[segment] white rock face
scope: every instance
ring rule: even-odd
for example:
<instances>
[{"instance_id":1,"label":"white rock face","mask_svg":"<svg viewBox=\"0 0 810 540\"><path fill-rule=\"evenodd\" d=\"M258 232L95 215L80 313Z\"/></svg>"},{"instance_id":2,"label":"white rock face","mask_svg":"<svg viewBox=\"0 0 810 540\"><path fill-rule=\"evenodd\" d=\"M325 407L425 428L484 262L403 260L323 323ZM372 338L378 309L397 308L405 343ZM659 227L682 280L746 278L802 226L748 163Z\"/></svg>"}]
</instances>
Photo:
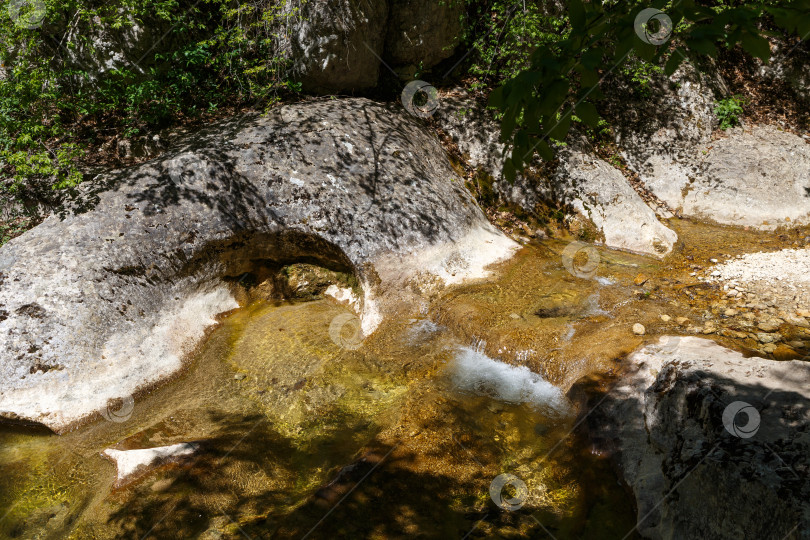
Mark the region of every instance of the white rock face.
<instances>
[{"instance_id":1,"label":"white rock face","mask_svg":"<svg viewBox=\"0 0 810 540\"><path fill-rule=\"evenodd\" d=\"M780 226L795 226L810 223L810 147L805 139L770 126L752 126L730 129L713 141L714 131L718 124L714 111L716 97L712 86L724 93L724 82L715 74L699 76L689 67L678 71L665 86L656 88L651 97L644 100L613 104L617 144L626 162L650 191L674 211L680 211L681 215L726 224L770 230Z\"/></svg>"},{"instance_id":2,"label":"white rock face","mask_svg":"<svg viewBox=\"0 0 810 540\"><path fill-rule=\"evenodd\" d=\"M565 193L565 197L581 213L590 219L604 235L606 246L659 257L667 256L677 239L677 234L659 222L653 210L646 204L618 170L597 157L578 150L571 150L562 158L559 188Z\"/></svg>"},{"instance_id":3,"label":"white rock face","mask_svg":"<svg viewBox=\"0 0 810 540\"><path fill-rule=\"evenodd\" d=\"M698 173L679 195L665 199L672 207L681 207L684 214L731 225L748 226L769 231L779 226L796 226L810 223L810 146L803 138L779 130L771 126L757 126L749 131L738 129L730 132L728 137L713 142L706 150L707 154L700 159ZM655 191L660 182L656 182L650 187Z\"/></svg>"},{"instance_id":4,"label":"white rock face","mask_svg":"<svg viewBox=\"0 0 810 540\"><path fill-rule=\"evenodd\" d=\"M638 510L638 531L642 537L651 539L696 538L736 539L743 538L789 538L792 531L810 531L810 514L807 510L810 482L806 472L810 466L810 363L801 361L779 362L756 357L746 358L705 338L663 336L658 343L644 346L627 358L628 370L588 418L595 444L615 458L625 482L634 490Z\"/></svg>"},{"instance_id":5,"label":"white rock face","mask_svg":"<svg viewBox=\"0 0 810 540\"><path fill-rule=\"evenodd\" d=\"M117 469L117 475L116 486L120 486L132 480L134 476L140 475L152 467L176 461L192 455L198 450L199 446L194 443L181 443L173 445L146 449L126 450L107 449L102 453L116 463Z\"/></svg>"},{"instance_id":6,"label":"white rock face","mask_svg":"<svg viewBox=\"0 0 810 540\"><path fill-rule=\"evenodd\" d=\"M591 220L605 236L605 246L661 257L669 253L678 235L659 222L655 214L628 183L622 173L587 150L562 152L560 170L550 184L534 185L520 175L512 185L503 179L501 173L506 147L500 140L500 126L491 113L460 90L442 96L442 106L435 117L440 126L449 134L471 166L478 167L494 178L493 188L505 201L515 204L531 212L541 197L572 204L575 209Z\"/></svg>"}]
</instances>

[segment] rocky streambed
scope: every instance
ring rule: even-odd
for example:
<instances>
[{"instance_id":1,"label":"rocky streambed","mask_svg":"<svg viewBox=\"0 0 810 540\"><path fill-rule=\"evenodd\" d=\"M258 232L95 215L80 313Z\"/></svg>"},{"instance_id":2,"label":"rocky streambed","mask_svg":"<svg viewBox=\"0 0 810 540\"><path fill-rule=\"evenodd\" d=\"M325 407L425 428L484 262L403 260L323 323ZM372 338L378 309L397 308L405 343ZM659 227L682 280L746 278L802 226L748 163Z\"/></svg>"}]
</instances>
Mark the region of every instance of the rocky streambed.
<instances>
[{"instance_id":1,"label":"rocky streambed","mask_svg":"<svg viewBox=\"0 0 810 540\"><path fill-rule=\"evenodd\" d=\"M83 187L65 216L54 216L0 250L0 399L1 535L14 538L345 537L805 538L808 524L808 352L807 226L773 231L773 223L804 224L801 208L760 227L724 218L732 226L674 217L704 204L653 210L617 171L582 147L567 152L558 180L572 179L571 202L599 233L595 239L506 234L490 225L432 132L402 111L359 98L281 106L269 117L246 117L204 130L159 159L126 171L114 171ZM790 186L801 184L803 171L785 166ZM803 142L781 134L791 148ZM712 175L733 174L718 165Z\"/></svg>"},{"instance_id":2,"label":"rocky streambed","mask_svg":"<svg viewBox=\"0 0 810 540\"><path fill-rule=\"evenodd\" d=\"M444 290L401 308L368 338L357 332L362 324L350 302L351 280L313 265L292 265L264 282L243 281L234 295L246 306L226 316L194 354L184 375L130 402L112 402L103 419L59 437L6 426L2 432L4 535L79 538L194 536L205 538L334 536L385 537L407 535L553 535L558 538L665 537L669 530L718 536L742 530L723 524L734 519L741 500L718 498L712 508L726 512L714 517L688 513L703 481L734 491L756 489L763 514L757 530L789 531L800 522L804 481L787 473L804 474L806 365L739 356L749 339L725 333L717 302L726 296L722 286L707 286L691 274L696 263L711 268L711 238L723 232L715 226L671 221L685 245L667 262L569 241L549 240L527 245L515 257L492 268L489 279ZM756 404L763 418L760 439L735 438L723 428L723 407L737 399ZM726 247L730 255L765 233L752 232ZM580 255L569 260L571 244L599 261L592 269ZM489 493L503 482L506 496L496 499ZM714 323L719 331L685 337ZM644 336L632 332L635 323L645 326Z\"/></svg>"}]
</instances>

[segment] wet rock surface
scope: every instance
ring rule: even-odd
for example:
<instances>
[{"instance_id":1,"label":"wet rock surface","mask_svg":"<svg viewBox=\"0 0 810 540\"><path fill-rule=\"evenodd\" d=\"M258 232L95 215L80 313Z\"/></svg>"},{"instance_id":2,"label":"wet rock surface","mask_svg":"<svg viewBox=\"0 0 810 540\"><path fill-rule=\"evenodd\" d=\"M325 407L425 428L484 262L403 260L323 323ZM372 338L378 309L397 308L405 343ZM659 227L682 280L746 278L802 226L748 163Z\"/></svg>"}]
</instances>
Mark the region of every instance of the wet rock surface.
<instances>
[{"instance_id":1,"label":"wet rock surface","mask_svg":"<svg viewBox=\"0 0 810 540\"><path fill-rule=\"evenodd\" d=\"M810 364L801 361L781 362L745 357L704 338L663 336L657 343L645 346L628 357L628 372L608 393L589 418L592 434L600 449L613 455L627 484L635 495L638 512L638 531L644 538L803 538L810 525L806 502L810 492Z\"/></svg>"},{"instance_id":2,"label":"wet rock surface","mask_svg":"<svg viewBox=\"0 0 810 540\"><path fill-rule=\"evenodd\" d=\"M83 186L69 209L5 245L0 255L2 321L0 325L0 415L6 418L35 421L61 431L97 411L104 413L108 401L123 398L176 372L217 314L238 307L231 293L233 283L261 272L268 262L276 265L308 260L335 271L356 274L368 297L395 268L398 282L418 271L458 281L483 273L483 266L510 254L515 244L494 229L455 176L439 143L412 117L361 98L282 106L265 117L247 116L213 126L187 139L158 160L101 177ZM383 315L369 296L362 305L364 331L372 331Z\"/></svg>"},{"instance_id":3,"label":"wet rock surface","mask_svg":"<svg viewBox=\"0 0 810 540\"><path fill-rule=\"evenodd\" d=\"M136 478L145 474L151 469L163 465L179 462L192 456L199 450L199 445L195 443L181 443L173 445L143 449L120 450L116 449L106 449L103 454L115 463L117 468L117 475L116 486L120 487Z\"/></svg>"}]
</instances>

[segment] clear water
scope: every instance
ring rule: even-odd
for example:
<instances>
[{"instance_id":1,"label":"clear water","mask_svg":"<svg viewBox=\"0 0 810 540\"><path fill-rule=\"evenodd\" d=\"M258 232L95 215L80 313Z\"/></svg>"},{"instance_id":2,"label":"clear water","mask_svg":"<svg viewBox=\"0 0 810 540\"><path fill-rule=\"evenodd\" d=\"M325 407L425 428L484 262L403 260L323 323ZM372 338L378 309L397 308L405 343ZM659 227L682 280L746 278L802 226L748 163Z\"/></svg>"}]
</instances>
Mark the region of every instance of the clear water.
<instances>
[{"instance_id":1,"label":"clear water","mask_svg":"<svg viewBox=\"0 0 810 540\"><path fill-rule=\"evenodd\" d=\"M330 336L330 323L348 311L326 300L295 304L254 303L227 316L200 348L183 374L137 401L127 422L100 421L61 436L15 426L0 426L0 538L387 538L396 537L459 538L622 538L636 524L631 495L619 484L606 459L593 451L577 423L583 396L569 389L584 376L607 376L618 370L622 356L665 330L658 315L696 314L715 301L710 297L684 300L677 296L679 280L688 274L692 261L718 255L708 238L724 240L726 253L749 251L752 244L767 242L766 236L682 222L678 231L691 247L665 262L600 249L599 274L585 280L566 271L559 256L566 244L554 241L527 248L498 268L494 279L446 291L424 311L403 306L402 317L389 321L356 349L340 348ZM143 448L195 440L201 449L189 462L160 467L124 487L115 487L115 466L101 454L105 448ZM522 508L510 510L497 506L490 495L491 482L504 473L513 474L527 486ZM633 280L640 272L652 277L660 287L640 296ZM628 329L636 321L648 327L647 337L634 336ZM506 487L507 499L518 493Z\"/></svg>"}]
</instances>

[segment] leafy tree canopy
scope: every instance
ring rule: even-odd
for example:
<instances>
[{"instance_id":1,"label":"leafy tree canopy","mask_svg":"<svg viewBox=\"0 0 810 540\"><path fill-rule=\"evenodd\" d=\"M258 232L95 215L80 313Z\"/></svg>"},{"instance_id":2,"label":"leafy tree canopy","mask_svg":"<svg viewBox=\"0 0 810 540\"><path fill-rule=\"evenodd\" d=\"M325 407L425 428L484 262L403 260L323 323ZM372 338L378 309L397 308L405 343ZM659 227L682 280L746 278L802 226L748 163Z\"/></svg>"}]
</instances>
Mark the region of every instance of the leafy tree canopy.
<instances>
[{"instance_id":1,"label":"leafy tree canopy","mask_svg":"<svg viewBox=\"0 0 810 540\"><path fill-rule=\"evenodd\" d=\"M686 59L697 66L701 56L716 57L721 48L732 48L739 45L752 56L768 61L771 53L768 37L790 34L803 38L810 36L810 0L793 0L786 2L748 1L730 1L705 5L694 0L655 0L651 2L628 0L567 0L567 26L558 39L541 44L529 57L528 65L492 93L490 100L502 113L502 137L511 143L512 151L504 166L504 175L511 180L522 170L536 152L546 160L553 159L553 142L565 140L574 116L595 129L601 121L595 103L604 97L600 90L600 82L634 55L653 65L663 65L666 75L672 75Z\"/></svg>"}]
</instances>

